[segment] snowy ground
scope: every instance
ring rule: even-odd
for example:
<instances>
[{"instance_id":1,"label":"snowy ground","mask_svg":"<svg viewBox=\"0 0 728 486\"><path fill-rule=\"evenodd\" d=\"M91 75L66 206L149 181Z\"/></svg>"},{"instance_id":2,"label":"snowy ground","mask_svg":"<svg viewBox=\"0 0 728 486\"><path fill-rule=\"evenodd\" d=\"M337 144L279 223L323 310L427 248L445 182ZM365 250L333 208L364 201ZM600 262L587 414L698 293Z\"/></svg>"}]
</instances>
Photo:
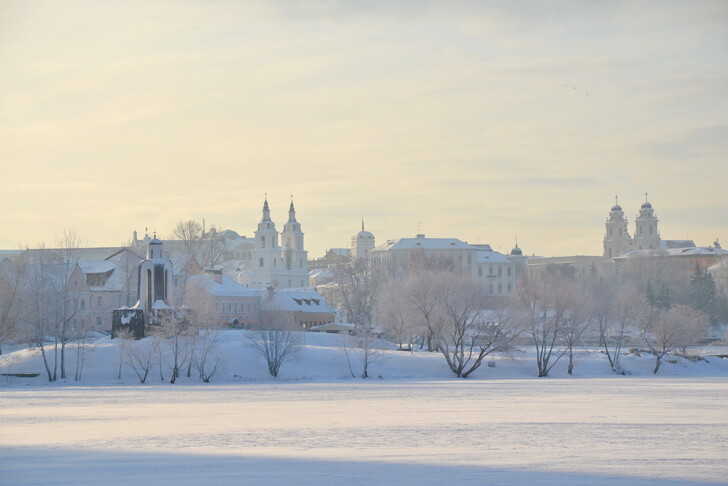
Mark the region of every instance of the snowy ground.
<instances>
[{"instance_id":1,"label":"snowy ground","mask_svg":"<svg viewBox=\"0 0 728 486\"><path fill-rule=\"evenodd\" d=\"M498 358L495 368L484 368L474 381L452 379L437 355L390 352L387 360L377 364L374 373L383 377L366 381L347 378L339 351L328 336L310 338L304 353L277 382L266 378L264 366L244 349L244 341L229 340L224 372L210 385L190 380L174 386L158 381L140 386L127 368L119 381L113 365L117 350L111 341L98 342L84 381L47 384L39 379L11 378L0 385L0 484L181 484L301 484L305 485L380 484L438 485L459 483L478 484L629 485L728 484L728 363L724 361L666 363L659 376L650 375L650 357L625 357L630 376L612 376L598 352L581 355L576 378L567 378L559 368L553 378L536 379L530 357ZM22 350L1 358L0 370L28 371L37 366L37 356Z\"/></svg>"}]
</instances>

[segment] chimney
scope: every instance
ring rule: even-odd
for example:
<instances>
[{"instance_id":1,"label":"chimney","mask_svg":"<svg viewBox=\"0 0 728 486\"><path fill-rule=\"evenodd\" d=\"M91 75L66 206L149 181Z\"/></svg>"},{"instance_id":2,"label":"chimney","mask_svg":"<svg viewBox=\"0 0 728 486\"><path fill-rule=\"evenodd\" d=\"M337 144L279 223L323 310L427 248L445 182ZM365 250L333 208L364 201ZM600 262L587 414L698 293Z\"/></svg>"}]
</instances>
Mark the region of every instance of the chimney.
<instances>
[{"instance_id":1,"label":"chimney","mask_svg":"<svg viewBox=\"0 0 728 486\"><path fill-rule=\"evenodd\" d=\"M204 271L206 272L205 273L213 276L215 282L221 284L222 284L222 270L208 269Z\"/></svg>"}]
</instances>

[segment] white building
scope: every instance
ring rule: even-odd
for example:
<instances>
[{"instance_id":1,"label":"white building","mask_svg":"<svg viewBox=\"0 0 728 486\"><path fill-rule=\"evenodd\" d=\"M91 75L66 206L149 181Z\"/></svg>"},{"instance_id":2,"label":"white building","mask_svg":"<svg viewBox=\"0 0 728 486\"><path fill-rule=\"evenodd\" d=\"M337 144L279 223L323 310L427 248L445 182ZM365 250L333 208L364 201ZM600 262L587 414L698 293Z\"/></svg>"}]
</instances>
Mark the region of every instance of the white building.
<instances>
[{"instance_id":1,"label":"white building","mask_svg":"<svg viewBox=\"0 0 728 486\"><path fill-rule=\"evenodd\" d=\"M369 251L368 255L373 262L386 266L400 272L406 272L408 267L419 265L423 263L437 267L447 268L461 274L470 276L474 280L482 283L485 290L492 295L508 295L514 292L518 275L526 267L527 259L517 245L508 256L495 251L488 245L471 245L456 238L427 238L421 233L414 238L403 238L391 240Z\"/></svg>"},{"instance_id":2,"label":"white building","mask_svg":"<svg viewBox=\"0 0 728 486\"><path fill-rule=\"evenodd\" d=\"M261 312L266 310L279 311L285 314L289 321L305 329L334 322L335 311L318 292L310 289L251 289L225 276L219 271L212 271L205 274L191 277L188 282L187 295L190 305L199 310L201 320L206 323L234 327L255 328L261 324Z\"/></svg>"},{"instance_id":3,"label":"white building","mask_svg":"<svg viewBox=\"0 0 728 486\"><path fill-rule=\"evenodd\" d=\"M255 246L251 253L251 266L249 270L245 270L240 273L238 278L239 282L251 288L265 288L270 287L277 288L308 287L307 252L304 248L304 234L301 229L301 225L296 219L295 207L292 200L289 209L289 216L282 233L278 232L275 224L271 219L267 196L263 205L262 218L255 233ZM279 236L281 241L279 246Z\"/></svg>"}]
</instances>

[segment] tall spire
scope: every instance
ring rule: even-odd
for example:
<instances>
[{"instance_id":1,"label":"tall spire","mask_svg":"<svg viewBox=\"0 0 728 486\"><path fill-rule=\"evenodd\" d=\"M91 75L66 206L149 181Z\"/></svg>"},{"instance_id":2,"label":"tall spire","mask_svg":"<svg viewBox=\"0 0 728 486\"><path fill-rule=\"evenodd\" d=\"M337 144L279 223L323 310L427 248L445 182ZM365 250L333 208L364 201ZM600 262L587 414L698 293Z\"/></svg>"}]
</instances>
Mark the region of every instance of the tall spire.
<instances>
[{"instance_id":1,"label":"tall spire","mask_svg":"<svg viewBox=\"0 0 728 486\"><path fill-rule=\"evenodd\" d=\"M267 199L267 193L265 193L265 199L262 212L263 214L262 221L270 221L270 211Z\"/></svg>"},{"instance_id":2,"label":"tall spire","mask_svg":"<svg viewBox=\"0 0 728 486\"><path fill-rule=\"evenodd\" d=\"M289 210L289 217L288 222L296 222L295 209L293 200L293 196L291 193L291 200Z\"/></svg>"},{"instance_id":3,"label":"tall spire","mask_svg":"<svg viewBox=\"0 0 728 486\"><path fill-rule=\"evenodd\" d=\"M365 229L364 220L363 213L362 215L362 219L361 230L364 231Z\"/></svg>"}]
</instances>

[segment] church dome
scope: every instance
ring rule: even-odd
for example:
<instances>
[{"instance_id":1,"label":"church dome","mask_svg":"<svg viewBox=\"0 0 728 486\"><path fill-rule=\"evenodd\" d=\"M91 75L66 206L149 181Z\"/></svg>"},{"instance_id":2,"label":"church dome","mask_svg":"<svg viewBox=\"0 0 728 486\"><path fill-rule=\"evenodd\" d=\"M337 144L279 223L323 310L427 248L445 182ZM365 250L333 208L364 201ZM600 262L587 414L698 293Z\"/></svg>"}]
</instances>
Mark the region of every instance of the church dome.
<instances>
[{"instance_id":1,"label":"church dome","mask_svg":"<svg viewBox=\"0 0 728 486\"><path fill-rule=\"evenodd\" d=\"M615 204L611 209L612 212L617 211L622 211L622 209L621 205L617 204Z\"/></svg>"},{"instance_id":2,"label":"church dome","mask_svg":"<svg viewBox=\"0 0 728 486\"><path fill-rule=\"evenodd\" d=\"M517 246L511 250L510 255L515 256L521 256L522 254L522 250Z\"/></svg>"},{"instance_id":3,"label":"church dome","mask_svg":"<svg viewBox=\"0 0 728 486\"><path fill-rule=\"evenodd\" d=\"M370 232L365 230L361 230L357 235L357 239L374 239L374 235Z\"/></svg>"},{"instance_id":4,"label":"church dome","mask_svg":"<svg viewBox=\"0 0 728 486\"><path fill-rule=\"evenodd\" d=\"M641 209L652 209L652 206L650 202L646 201L641 205Z\"/></svg>"}]
</instances>

